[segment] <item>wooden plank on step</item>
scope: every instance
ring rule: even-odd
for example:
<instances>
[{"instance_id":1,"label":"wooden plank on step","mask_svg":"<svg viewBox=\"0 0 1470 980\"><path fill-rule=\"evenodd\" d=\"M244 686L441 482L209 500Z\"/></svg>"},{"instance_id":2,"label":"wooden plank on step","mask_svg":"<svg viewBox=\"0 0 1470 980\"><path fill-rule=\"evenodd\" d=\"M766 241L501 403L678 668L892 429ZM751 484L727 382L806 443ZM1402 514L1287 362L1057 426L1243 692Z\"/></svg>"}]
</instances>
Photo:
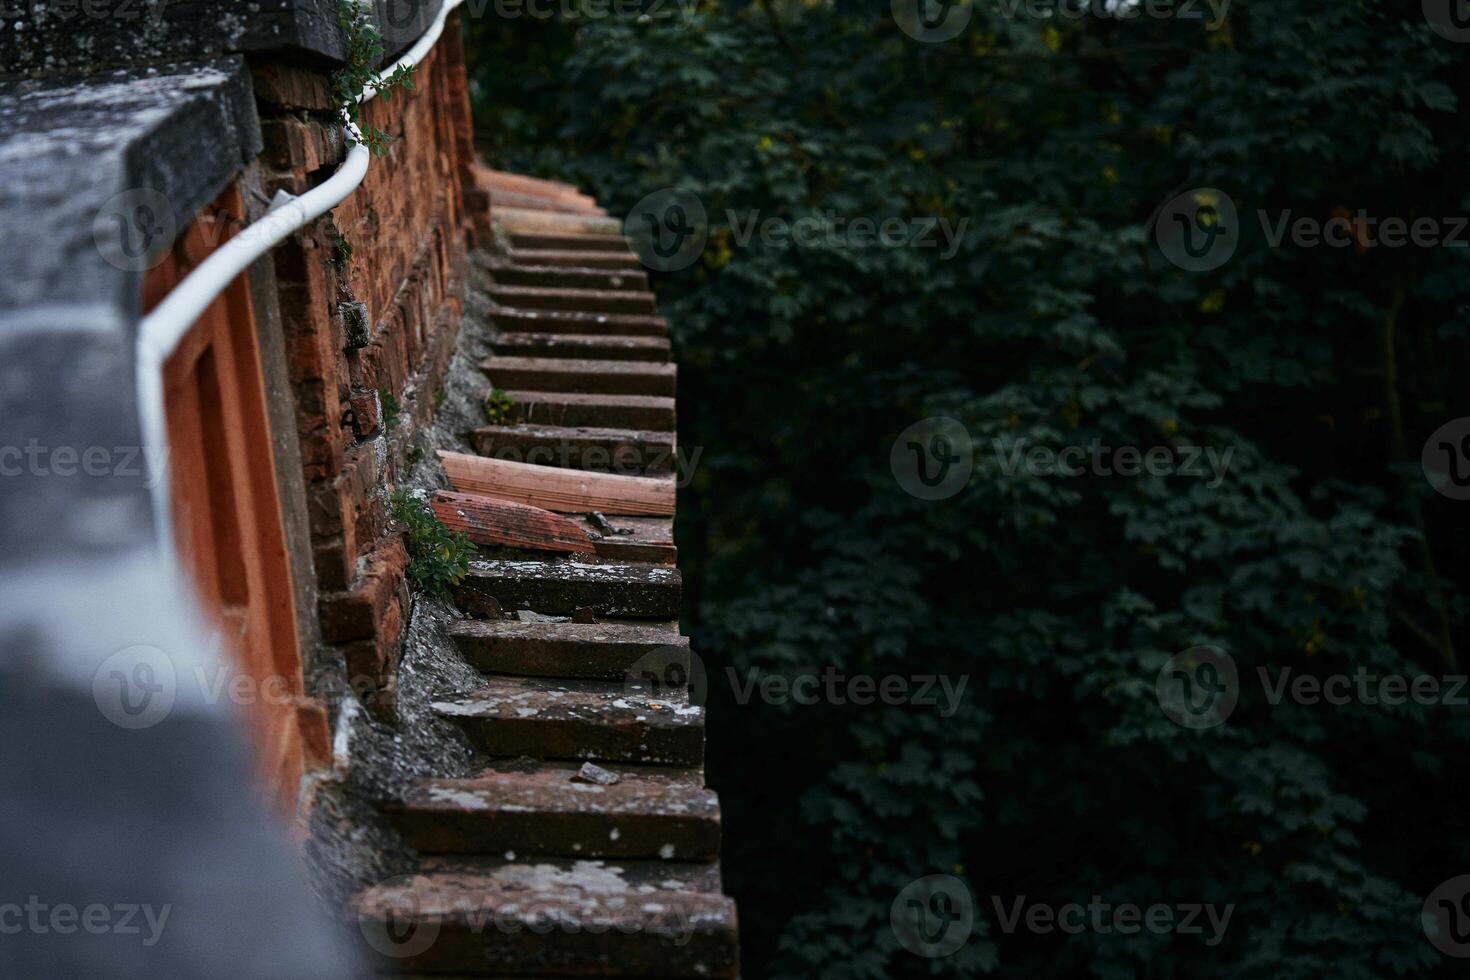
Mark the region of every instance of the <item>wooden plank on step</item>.
<instances>
[{"instance_id":1,"label":"wooden plank on step","mask_svg":"<svg viewBox=\"0 0 1470 980\"><path fill-rule=\"evenodd\" d=\"M475 494L440 490L429 501L436 515L451 531L464 531L476 545L505 546L568 553L596 553L596 547L585 531L568 519L536 506Z\"/></svg>"},{"instance_id":2,"label":"wooden plank on step","mask_svg":"<svg viewBox=\"0 0 1470 980\"><path fill-rule=\"evenodd\" d=\"M599 511L605 514L670 516L674 513L676 488L672 478L639 477L551 467L440 450L439 456L454 487L462 493L482 494L563 513Z\"/></svg>"}]
</instances>

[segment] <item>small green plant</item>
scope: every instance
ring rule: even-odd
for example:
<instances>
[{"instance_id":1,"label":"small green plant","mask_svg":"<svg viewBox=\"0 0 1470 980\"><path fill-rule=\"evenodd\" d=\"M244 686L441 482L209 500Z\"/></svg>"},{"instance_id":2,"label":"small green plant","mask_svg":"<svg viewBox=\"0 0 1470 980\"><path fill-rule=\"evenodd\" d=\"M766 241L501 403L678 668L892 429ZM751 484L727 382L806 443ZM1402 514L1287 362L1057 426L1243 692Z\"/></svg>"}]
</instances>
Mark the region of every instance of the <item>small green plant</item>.
<instances>
[{"instance_id":1,"label":"small green plant","mask_svg":"<svg viewBox=\"0 0 1470 980\"><path fill-rule=\"evenodd\" d=\"M450 589L461 582L468 572L469 563L476 553L476 548L464 532L451 532L435 515L425 502L404 489L396 489L390 496L394 518L405 529L411 561L407 571L410 582L419 590L446 600L450 598Z\"/></svg>"},{"instance_id":2,"label":"small green plant","mask_svg":"<svg viewBox=\"0 0 1470 980\"><path fill-rule=\"evenodd\" d=\"M447 398L447 389L440 387L435 393L433 403L436 411L442 408Z\"/></svg>"},{"instance_id":3,"label":"small green plant","mask_svg":"<svg viewBox=\"0 0 1470 980\"><path fill-rule=\"evenodd\" d=\"M402 407L392 393L386 388L380 388L379 392L382 408L383 422L385 429L391 431L398 423Z\"/></svg>"},{"instance_id":4,"label":"small green plant","mask_svg":"<svg viewBox=\"0 0 1470 980\"><path fill-rule=\"evenodd\" d=\"M504 424L511 421L515 405L514 401L507 392L497 389L490 389L483 401L483 408L486 419L492 425Z\"/></svg>"},{"instance_id":5,"label":"small green plant","mask_svg":"<svg viewBox=\"0 0 1470 980\"><path fill-rule=\"evenodd\" d=\"M358 129L360 97L366 88L371 85L385 101L390 100L394 91L400 88L413 91L412 66L400 66L385 76L375 68L384 53L381 36L369 15L372 6L353 0L343 0L339 9L339 23L345 33L347 53L346 64L332 75L332 94L341 123L351 131L358 131L362 143L376 156L385 154L392 137L377 127L369 127L364 131Z\"/></svg>"},{"instance_id":6,"label":"small green plant","mask_svg":"<svg viewBox=\"0 0 1470 980\"><path fill-rule=\"evenodd\" d=\"M353 255L353 249L351 243L340 234L334 233L328 262L335 271L340 274L344 272Z\"/></svg>"},{"instance_id":7,"label":"small green plant","mask_svg":"<svg viewBox=\"0 0 1470 980\"><path fill-rule=\"evenodd\" d=\"M411 466L415 465L423 459L425 455L423 447L415 444L409 448L406 454L407 463Z\"/></svg>"}]
</instances>

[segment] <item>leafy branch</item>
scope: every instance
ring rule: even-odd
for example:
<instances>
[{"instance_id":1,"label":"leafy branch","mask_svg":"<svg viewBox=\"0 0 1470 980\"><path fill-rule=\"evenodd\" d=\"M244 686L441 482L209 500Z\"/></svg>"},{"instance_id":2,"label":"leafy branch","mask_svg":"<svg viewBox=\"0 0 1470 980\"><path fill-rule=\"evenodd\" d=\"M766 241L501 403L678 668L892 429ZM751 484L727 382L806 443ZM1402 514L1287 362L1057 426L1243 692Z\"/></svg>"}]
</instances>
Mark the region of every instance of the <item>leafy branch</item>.
<instances>
[{"instance_id":1,"label":"leafy branch","mask_svg":"<svg viewBox=\"0 0 1470 980\"><path fill-rule=\"evenodd\" d=\"M344 66L332 75L332 94L339 120L350 133L355 133L376 157L385 154L392 137L381 129L369 126L365 130L360 127L360 109L362 94L371 86L386 101L390 100L394 91L400 88L413 92L413 65L399 65L386 76L376 69L384 53L381 35L369 15L369 6L356 0L343 0L339 10L339 23L346 36L347 57ZM348 138L355 145L359 140Z\"/></svg>"}]
</instances>

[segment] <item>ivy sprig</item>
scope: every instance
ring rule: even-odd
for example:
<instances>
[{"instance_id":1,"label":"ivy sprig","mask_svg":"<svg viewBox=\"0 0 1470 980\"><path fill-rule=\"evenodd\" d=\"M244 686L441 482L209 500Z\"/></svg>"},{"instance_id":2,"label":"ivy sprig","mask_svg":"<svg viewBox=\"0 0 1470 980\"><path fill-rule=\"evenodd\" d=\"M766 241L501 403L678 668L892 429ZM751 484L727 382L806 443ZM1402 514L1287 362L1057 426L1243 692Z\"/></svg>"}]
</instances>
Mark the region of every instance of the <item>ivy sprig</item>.
<instances>
[{"instance_id":1,"label":"ivy sprig","mask_svg":"<svg viewBox=\"0 0 1470 980\"><path fill-rule=\"evenodd\" d=\"M346 37L347 56L343 67L332 75L332 94L339 120L350 134L356 134L375 156L383 156L394 138L377 127L362 128L360 124L361 96L368 87L374 87L385 101L389 101L397 89L414 91L413 76L414 66L399 65L386 75L376 69L384 53L381 35L369 15L369 6L356 0L343 0L339 10L339 23ZM349 135L349 141L355 145L359 140Z\"/></svg>"}]
</instances>

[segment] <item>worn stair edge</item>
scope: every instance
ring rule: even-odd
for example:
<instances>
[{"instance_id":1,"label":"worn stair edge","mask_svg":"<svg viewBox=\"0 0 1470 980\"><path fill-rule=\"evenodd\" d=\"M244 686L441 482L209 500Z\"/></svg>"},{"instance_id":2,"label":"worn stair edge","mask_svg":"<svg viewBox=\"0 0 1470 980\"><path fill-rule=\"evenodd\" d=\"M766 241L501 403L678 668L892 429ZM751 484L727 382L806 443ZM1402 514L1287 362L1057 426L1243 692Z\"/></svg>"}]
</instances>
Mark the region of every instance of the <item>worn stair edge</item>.
<instances>
[{"instance_id":1,"label":"worn stair edge","mask_svg":"<svg viewBox=\"0 0 1470 980\"><path fill-rule=\"evenodd\" d=\"M510 207L582 215L605 217L608 213L603 207L572 200L492 187L490 189L491 209Z\"/></svg>"},{"instance_id":2,"label":"worn stair edge","mask_svg":"<svg viewBox=\"0 0 1470 980\"><path fill-rule=\"evenodd\" d=\"M497 355L508 356L601 360L614 360L665 363L671 359L671 345L667 337L626 335L569 335L539 332L506 332L489 341Z\"/></svg>"},{"instance_id":3,"label":"worn stair edge","mask_svg":"<svg viewBox=\"0 0 1470 980\"><path fill-rule=\"evenodd\" d=\"M599 556L614 560L675 564L677 560L677 548L673 541L673 518L617 516L610 521L605 514L599 523L591 514L570 516L591 536ZM606 524L612 524L615 529L609 533Z\"/></svg>"},{"instance_id":4,"label":"worn stair edge","mask_svg":"<svg viewBox=\"0 0 1470 980\"><path fill-rule=\"evenodd\" d=\"M487 317L499 328L512 332L534 331L572 335L611 335L666 336L668 329L667 321L663 317L638 314L616 314L580 311L559 311L516 309L505 307L496 307L487 312Z\"/></svg>"},{"instance_id":5,"label":"worn stair edge","mask_svg":"<svg viewBox=\"0 0 1470 980\"><path fill-rule=\"evenodd\" d=\"M675 466L675 445L672 433L613 428L512 425L479 427L472 431L472 441L479 455L543 466L613 472L622 475L656 475L671 473Z\"/></svg>"},{"instance_id":6,"label":"worn stair edge","mask_svg":"<svg viewBox=\"0 0 1470 980\"><path fill-rule=\"evenodd\" d=\"M439 716L457 724L480 750L491 756L600 761L696 767L703 765L704 708L689 703L686 689L634 680L615 687L602 681L496 676L487 677L485 686L467 694L452 695L433 701L430 708ZM661 688L657 696L639 693L655 686Z\"/></svg>"},{"instance_id":7,"label":"worn stair edge","mask_svg":"<svg viewBox=\"0 0 1470 980\"><path fill-rule=\"evenodd\" d=\"M615 771L617 782L610 785L575 781L576 763L547 764L532 772L491 772L468 779L419 779L398 802L382 808L407 843L420 853L505 854L523 858L533 855L697 861L715 859L719 853L720 829L718 797L702 785L697 773L675 770L669 775Z\"/></svg>"},{"instance_id":8,"label":"worn stair edge","mask_svg":"<svg viewBox=\"0 0 1470 980\"><path fill-rule=\"evenodd\" d=\"M594 249L549 249L512 247L506 253L514 263L529 265L566 266L581 268L640 270L644 268L636 253L610 250L602 251Z\"/></svg>"},{"instance_id":9,"label":"worn stair edge","mask_svg":"<svg viewBox=\"0 0 1470 980\"><path fill-rule=\"evenodd\" d=\"M557 975L734 977L738 971L737 919L733 900L718 893L627 886L617 866L598 861L578 861L569 868L549 863L505 865L483 874L444 872L404 876L363 891L353 905L358 928L382 966L434 974L455 973L496 976L553 976Z\"/></svg>"},{"instance_id":10,"label":"worn stair edge","mask_svg":"<svg viewBox=\"0 0 1470 980\"><path fill-rule=\"evenodd\" d=\"M515 675L603 679L623 681L634 670L653 659L687 677L690 667L689 641L669 626L621 623L523 622L507 620L463 620L449 624L449 635L468 662L482 671Z\"/></svg>"},{"instance_id":11,"label":"worn stair edge","mask_svg":"<svg viewBox=\"0 0 1470 980\"><path fill-rule=\"evenodd\" d=\"M497 388L509 390L618 395L674 396L677 384L677 369L674 364L639 361L525 357L510 355L498 355L480 361L479 368Z\"/></svg>"},{"instance_id":12,"label":"worn stair edge","mask_svg":"<svg viewBox=\"0 0 1470 980\"><path fill-rule=\"evenodd\" d=\"M513 237L518 233L565 235L588 235L621 237L622 223L617 219L603 216L582 214L570 214L534 209L511 207L499 207L492 210L492 220Z\"/></svg>"},{"instance_id":13,"label":"worn stair edge","mask_svg":"<svg viewBox=\"0 0 1470 980\"><path fill-rule=\"evenodd\" d=\"M533 230L519 231L510 229L510 242L512 249L522 249L560 251L625 253L636 256L628 238L621 234L621 229L610 233L574 232L558 230Z\"/></svg>"},{"instance_id":14,"label":"worn stair edge","mask_svg":"<svg viewBox=\"0 0 1470 980\"><path fill-rule=\"evenodd\" d=\"M581 288L503 285L498 283L489 288L488 293L497 303L512 308L636 314L654 314L657 302L652 292L637 290L616 290Z\"/></svg>"},{"instance_id":15,"label":"worn stair edge","mask_svg":"<svg viewBox=\"0 0 1470 980\"><path fill-rule=\"evenodd\" d=\"M584 203L595 205L597 200L570 183L499 170L480 164L474 164L473 171L477 185L491 189L500 188L538 196L580 201Z\"/></svg>"},{"instance_id":16,"label":"worn stair edge","mask_svg":"<svg viewBox=\"0 0 1470 980\"><path fill-rule=\"evenodd\" d=\"M514 421L558 426L648 429L674 432L677 423L675 398L661 396L633 395L612 395L534 391L511 389L506 392L512 402L511 411Z\"/></svg>"},{"instance_id":17,"label":"worn stair edge","mask_svg":"<svg viewBox=\"0 0 1470 980\"><path fill-rule=\"evenodd\" d=\"M536 266L519 261L492 260L485 265L497 284L557 288L581 288L632 291L647 291L649 287L646 273L641 269L600 269L561 265Z\"/></svg>"},{"instance_id":18,"label":"worn stair edge","mask_svg":"<svg viewBox=\"0 0 1470 980\"><path fill-rule=\"evenodd\" d=\"M461 609L472 616L493 617L503 610L523 609L554 615L571 615L588 608L601 617L669 620L678 619L682 581L677 568L657 564L627 563L592 564L574 560L547 561L496 559L471 561L467 575L455 589L455 598Z\"/></svg>"}]
</instances>

